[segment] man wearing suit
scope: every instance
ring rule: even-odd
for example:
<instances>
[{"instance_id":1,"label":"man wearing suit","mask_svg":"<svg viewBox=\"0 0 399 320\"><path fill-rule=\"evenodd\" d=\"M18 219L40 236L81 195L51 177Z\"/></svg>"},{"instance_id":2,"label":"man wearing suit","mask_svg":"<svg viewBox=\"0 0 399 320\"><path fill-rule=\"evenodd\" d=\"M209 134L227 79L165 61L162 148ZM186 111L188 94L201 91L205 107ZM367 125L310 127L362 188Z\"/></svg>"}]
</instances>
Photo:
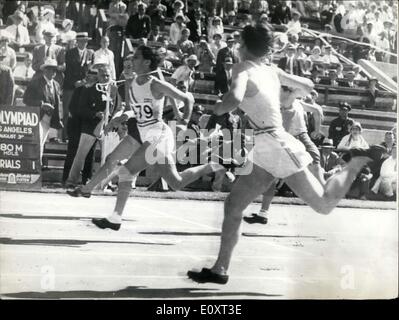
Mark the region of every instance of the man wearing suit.
<instances>
[{"instance_id":1,"label":"man wearing suit","mask_svg":"<svg viewBox=\"0 0 399 320\"><path fill-rule=\"evenodd\" d=\"M11 46L16 50L20 48L22 46L30 43L30 39L28 29L23 25L24 15L21 11L17 10L12 16L9 16L12 18L13 24L9 26L5 29L11 36Z\"/></svg>"},{"instance_id":2,"label":"man wearing suit","mask_svg":"<svg viewBox=\"0 0 399 320\"><path fill-rule=\"evenodd\" d=\"M0 65L0 106L3 105L11 105L13 104L14 96L14 89L15 87L13 75L11 68L8 67L1 64Z\"/></svg>"},{"instance_id":3,"label":"man wearing suit","mask_svg":"<svg viewBox=\"0 0 399 320\"><path fill-rule=\"evenodd\" d=\"M72 96L74 89L79 85L79 81L84 79L89 67L93 63L94 55L94 51L90 49L87 49L88 40L92 39L88 37L88 32L76 33L77 47L66 51L65 58L65 77L63 87L64 90L63 95L63 117L64 127L67 127L66 123L68 118L69 112L69 106ZM63 133L63 138L66 139L67 135L65 129Z\"/></svg>"},{"instance_id":4,"label":"man wearing suit","mask_svg":"<svg viewBox=\"0 0 399 320\"><path fill-rule=\"evenodd\" d=\"M224 69L223 64L225 61L227 56L231 57L233 61L233 63L238 63L240 59L235 53L233 49L235 42L234 37L230 35L226 36L227 47L220 49L217 56L216 66L216 70L222 70Z\"/></svg>"},{"instance_id":5,"label":"man wearing suit","mask_svg":"<svg viewBox=\"0 0 399 320\"><path fill-rule=\"evenodd\" d=\"M187 24L187 27L190 31L190 35L189 40L190 40L195 43L199 42L200 40L200 36L203 34L207 34L206 22L205 21L202 17L203 16L200 9L194 12L194 19L190 20Z\"/></svg>"},{"instance_id":6,"label":"man wearing suit","mask_svg":"<svg viewBox=\"0 0 399 320\"><path fill-rule=\"evenodd\" d=\"M55 78L58 83L62 83L63 79L63 72L65 68L64 62L65 56L64 49L60 46L55 44L56 30L47 30L43 32L45 44L36 46L33 50L32 68L36 72L32 79L35 79L43 74L42 73L41 66L43 65L44 61L49 59L56 60L57 64L57 69L56 78Z\"/></svg>"},{"instance_id":7,"label":"man wearing suit","mask_svg":"<svg viewBox=\"0 0 399 320\"><path fill-rule=\"evenodd\" d=\"M215 80L215 90L218 95L222 95L228 91L230 87L232 76L232 71L233 61L231 57L227 56L224 62L224 68L216 71Z\"/></svg>"},{"instance_id":8,"label":"man wearing suit","mask_svg":"<svg viewBox=\"0 0 399 320\"><path fill-rule=\"evenodd\" d=\"M59 115L60 97L61 91L59 83L54 79L57 71L57 61L52 59L48 59L40 67L42 74L30 82L24 94L23 99L24 104L28 106L41 106L40 134L41 146L40 154L42 158L45 143L50 129L51 128L58 129L62 129L63 125L60 120Z\"/></svg>"},{"instance_id":9,"label":"man wearing suit","mask_svg":"<svg viewBox=\"0 0 399 320\"><path fill-rule=\"evenodd\" d=\"M326 180L332 176L335 173L339 172L341 169L340 162L341 162L339 157L337 153L333 152L334 147L332 139L325 138L325 139L320 147L321 149L320 165L324 171L324 177Z\"/></svg>"},{"instance_id":10,"label":"man wearing suit","mask_svg":"<svg viewBox=\"0 0 399 320\"><path fill-rule=\"evenodd\" d=\"M78 147L66 184L69 186L76 186L79 182L80 178L80 174L84 166L85 160L90 150L95 143L100 133L99 127L103 125L105 120L107 103L105 94L97 90L97 85L95 84L87 89L79 101L79 105L77 109L77 113L81 120L81 133ZM108 83L111 79L111 72L109 66L104 66L98 69L98 83ZM117 88L111 86L111 103L116 97ZM112 109L112 105L110 104L110 109ZM112 110L108 111L112 114Z\"/></svg>"},{"instance_id":11,"label":"man wearing suit","mask_svg":"<svg viewBox=\"0 0 399 320\"><path fill-rule=\"evenodd\" d=\"M302 76L302 70L300 64L300 62L295 58L296 48L291 44L290 43L287 47L286 52L286 56L280 59L278 63L278 67L283 70L290 74L293 74L298 76Z\"/></svg>"},{"instance_id":12,"label":"man wearing suit","mask_svg":"<svg viewBox=\"0 0 399 320\"><path fill-rule=\"evenodd\" d=\"M86 78L79 82L73 92L69 110L69 116L66 127L68 138L67 155L64 164L62 182L65 184L68 177L75 157L78 149L80 137L82 129L82 120L79 113L80 113L81 101L87 93L89 88L93 86L97 81L97 71L90 69L87 74ZM88 154L85 161L84 167L82 171L82 183L85 184L91 177L95 145L93 145Z\"/></svg>"},{"instance_id":13,"label":"man wearing suit","mask_svg":"<svg viewBox=\"0 0 399 320\"><path fill-rule=\"evenodd\" d=\"M129 36L135 39L143 38L147 38L151 30L151 18L147 15L145 13L145 8L143 3L138 4L138 13L130 17L127 23L126 28L126 36L129 37Z\"/></svg>"},{"instance_id":14,"label":"man wearing suit","mask_svg":"<svg viewBox=\"0 0 399 320\"><path fill-rule=\"evenodd\" d=\"M342 83L344 82L338 82L338 76L336 70L332 69L333 70L330 70L328 74L329 78L327 79L325 78L320 80L319 83L319 84L324 85L332 86L336 87L344 84Z\"/></svg>"}]
</instances>

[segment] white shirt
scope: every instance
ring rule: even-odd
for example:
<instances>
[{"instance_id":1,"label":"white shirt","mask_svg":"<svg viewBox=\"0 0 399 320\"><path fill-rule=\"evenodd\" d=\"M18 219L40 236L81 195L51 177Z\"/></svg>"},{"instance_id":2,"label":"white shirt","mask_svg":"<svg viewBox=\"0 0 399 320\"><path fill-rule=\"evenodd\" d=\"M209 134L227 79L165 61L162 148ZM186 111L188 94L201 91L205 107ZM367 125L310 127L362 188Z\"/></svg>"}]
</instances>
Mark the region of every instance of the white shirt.
<instances>
[{"instance_id":1,"label":"white shirt","mask_svg":"<svg viewBox=\"0 0 399 320\"><path fill-rule=\"evenodd\" d=\"M95 51L94 56L94 61L100 60L103 61L107 61L111 69L111 78L115 80L116 79L116 75L114 59L114 54L111 50L107 49L104 49L100 48L99 50Z\"/></svg>"},{"instance_id":2,"label":"white shirt","mask_svg":"<svg viewBox=\"0 0 399 320\"><path fill-rule=\"evenodd\" d=\"M28 69L24 63L23 65L19 65L15 68L14 73L13 72L15 78L30 79L32 78L35 73L31 65Z\"/></svg>"},{"instance_id":3,"label":"white shirt","mask_svg":"<svg viewBox=\"0 0 399 320\"><path fill-rule=\"evenodd\" d=\"M183 25L181 28L177 23L172 23L170 27L170 42L173 44L177 44L177 43L181 38L181 30L183 29Z\"/></svg>"},{"instance_id":4,"label":"white shirt","mask_svg":"<svg viewBox=\"0 0 399 320\"><path fill-rule=\"evenodd\" d=\"M180 81L184 81L187 88L191 87L190 86L194 81L194 79L190 77L193 74L194 70L190 69L187 65L183 65L179 67L178 67L172 75L171 78L176 79L176 83L178 83Z\"/></svg>"},{"instance_id":5,"label":"white shirt","mask_svg":"<svg viewBox=\"0 0 399 320\"><path fill-rule=\"evenodd\" d=\"M351 134L347 134L349 135L344 136L341 141L338 145L337 149L344 149L359 148L368 149L369 147L368 143L364 139L360 134L356 140L353 139L353 136L351 139Z\"/></svg>"},{"instance_id":6,"label":"white shirt","mask_svg":"<svg viewBox=\"0 0 399 320\"><path fill-rule=\"evenodd\" d=\"M300 21L294 21L292 20L287 23L287 28L288 28L286 32L292 34L297 34L302 32L301 27Z\"/></svg>"},{"instance_id":7,"label":"white shirt","mask_svg":"<svg viewBox=\"0 0 399 320\"><path fill-rule=\"evenodd\" d=\"M17 25L14 24L9 26L4 30L7 32L12 36L12 40L16 41L17 29L18 27L19 37L18 45L25 45L30 43L30 39L28 29L21 24L17 26Z\"/></svg>"},{"instance_id":8,"label":"white shirt","mask_svg":"<svg viewBox=\"0 0 399 320\"><path fill-rule=\"evenodd\" d=\"M322 61L324 63L325 63L329 64L334 63L338 64L339 62L338 58L333 54L327 55L327 54L323 56Z\"/></svg>"}]
</instances>

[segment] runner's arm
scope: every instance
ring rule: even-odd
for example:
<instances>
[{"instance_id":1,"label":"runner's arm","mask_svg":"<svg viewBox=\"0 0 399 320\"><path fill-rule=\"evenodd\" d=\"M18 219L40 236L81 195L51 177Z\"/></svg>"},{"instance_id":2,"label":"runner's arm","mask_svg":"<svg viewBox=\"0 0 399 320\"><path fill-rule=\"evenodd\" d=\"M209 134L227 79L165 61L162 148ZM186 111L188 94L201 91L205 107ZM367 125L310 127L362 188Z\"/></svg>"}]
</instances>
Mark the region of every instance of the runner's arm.
<instances>
[{"instance_id":1,"label":"runner's arm","mask_svg":"<svg viewBox=\"0 0 399 320\"><path fill-rule=\"evenodd\" d=\"M194 102L193 98L178 89L169 83L155 79L153 81L153 85L152 89L154 89L158 95L162 95L170 97L174 99L180 100L184 102L184 112L182 121L186 126L190 120Z\"/></svg>"},{"instance_id":2,"label":"runner's arm","mask_svg":"<svg viewBox=\"0 0 399 320\"><path fill-rule=\"evenodd\" d=\"M248 78L248 74L244 65L240 63L240 64L233 66L232 73L232 83L229 91L223 96L223 100L216 103L214 109L214 114L221 115L229 112L236 109L241 103L244 97L246 90Z\"/></svg>"},{"instance_id":3,"label":"runner's arm","mask_svg":"<svg viewBox=\"0 0 399 320\"><path fill-rule=\"evenodd\" d=\"M308 95L314 87L314 83L309 79L302 77L290 74L287 73L279 68L275 67L274 69L275 69L278 75L281 85L287 86L291 88L293 88L300 89L302 92L302 96Z\"/></svg>"}]
</instances>

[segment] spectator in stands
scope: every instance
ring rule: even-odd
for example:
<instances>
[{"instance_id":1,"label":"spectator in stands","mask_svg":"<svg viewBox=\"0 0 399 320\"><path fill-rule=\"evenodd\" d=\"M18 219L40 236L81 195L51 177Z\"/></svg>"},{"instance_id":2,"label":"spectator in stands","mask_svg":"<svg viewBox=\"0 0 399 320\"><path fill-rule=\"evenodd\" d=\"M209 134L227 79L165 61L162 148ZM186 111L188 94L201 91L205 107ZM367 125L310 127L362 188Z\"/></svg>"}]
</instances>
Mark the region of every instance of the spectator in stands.
<instances>
[{"instance_id":1,"label":"spectator in stands","mask_svg":"<svg viewBox=\"0 0 399 320\"><path fill-rule=\"evenodd\" d=\"M342 138L337 147L337 149L342 150L348 150L354 148L360 148L365 149L369 148L369 146L367 142L363 137L361 134L362 128L361 124L358 122L353 122L352 127L351 125L350 133Z\"/></svg>"},{"instance_id":2,"label":"spectator in stands","mask_svg":"<svg viewBox=\"0 0 399 320\"><path fill-rule=\"evenodd\" d=\"M236 24L237 27L242 28L243 28L248 25L252 24L252 20L250 16L247 14L243 14L238 18L238 22Z\"/></svg>"},{"instance_id":3,"label":"spectator in stands","mask_svg":"<svg viewBox=\"0 0 399 320\"><path fill-rule=\"evenodd\" d=\"M214 86L215 84L215 92L220 96L221 96L226 93L229 89L231 84L232 74L233 61L231 57L227 56L223 64L223 69L220 69L216 70L215 81Z\"/></svg>"},{"instance_id":4,"label":"spectator in stands","mask_svg":"<svg viewBox=\"0 0 399 320\"><path fill-rule=\"evenodd\" d=\"M112 15L111 18L110 25L107 29L105 34L109 37L110 41L109 49L114 53L114 61L116 73L116 76L118 79L122 71L123 65L122 53L123 43L125 35L124 28L122 22L122 17L116 15Z\"/></svg>"},{"instance_id":5,"label":"spectator in stands","mask_svg":"<svg viewBox=\"0 0 399 320\"><path fill-rule=\"evenodd\" d=\"M75 46L76 38L76 32L72 29L74 24L73 20L67 19L66 19L62 22L62 26L63 30L59 32L59 42L66 50L71 49Z\"/></svg>"},{"instance_id":6,"label":"spectator in stands","mask_svg":"<svg viewBox=\"0 0 399 320\"><path fill-rule=\"evenodd\" d=\"M319 83L319 84L331 86L336 87L340 85L340 84L337 79L338 79L337 73L336 70L332 69L330 69L328 75L328 79L321 79Z\"/></svg>"},{"instance_id":7,"label":"spectator in stands","mask_svg":"<svg viewBox=\"0 0 399 320\"><path fill-rule=\"evenodd\" d=\"M53 24L55 12L53 7L51 6L45 6L47 7L43 7L43 9L41 12L41 16L39 16L38 24L36 30L35 41L42 44L45 40L44 37L44 33L47 32L56 32L56 29L54 23Z\"/></svg>"},{"instance_id":8,"label":"spectator in stands","mask_svg":"<svg viewBox=\"0 0 399 320\"><path fill-rule=\"evenodd\" d=\"M372 193L367 196L371 200L387 200L394 201L396 200L397 178L397 160L396 149L397 147L395 143L392 150L392 153L382 164L380 171L380 175L371 189Z\"/></svg>"},{"instance_id":9,"label":"spectator in stands","mask_svg":"<svg viewBox=\"0 0 399 320\"><path fill-rule=\"evenodd\" d=\"M293 45L295 48L296 50L299 45L300 45L299 40L299 38L297 34L291 34L293 35L289 35L289 43Z\"/></svg>"},{"instance_id":10,"label":"spectator in stands","mask_svg":"<svg viewBox=\"0 0 399 320\"><path fill-rule=\"evenodd\" d=\"M283 24L287 24L291 19L291 11L289 7L287 5L287 1L279 1L279 3L273 11L271 11L271 23L280 25Z\"/></svg>"},{"instance_id":11,"label":"spectator in stands","mask_svg":"<svg viewBox=\"0 0 399 320\"><path fill-rule=\"evenodd\" d=\"M216 69L223 68L222 64L224 63L226 57L228 56L232 57L233 61L233 63L238 63L240 59L239 56L237 56L233 50L235 44L235 40L234 39L231 35L227 35L226 38L227 47L220 49L217 56L216 65Z\"/></svg>"},{"instance_id":12,"label":"spectator in stands","mask_svg":"<svg viewBox=\"0 0 399 320\"><path fill-rule=\"evenodd\" d=\"M40 158L42 158L45 143L47 139L50 128L58 129L62 129L63 125L59 117L59 110L61 102L61 91L59 83L55 79L58 68L58 64L56 60L52 59L47 59L40 67L41 73L36 80L30 82L23 96L23 101L26 106L41 106L40 135Z\"/></svg>"},{"instance_id":13,"label":"spectator in stands","mask_svg":"<svg viewBox=\"0 0 399 320\"><path fill-rule=\"evenodd\" d=\"M68 141L66 158L64 164L62 182L65 184L69 175L71 167L78 149L82 126L82 120L79 113L80 101L87 92L87 89L95 84L97 80L97 71L90 69L87 73L86 78L79 82L73 92L69 112L69 116L66 127L67 131ZM86 158L82 172L82 183L85 184L92 175L92 169L95 145L93 145Z\"/></svg>"},{"instance_id":14,"label":"spectator in stands","mask_svg":"<svg viewBox=\"0 0 399 320\"><path fill-rule=\"evenodd\" d=\"M157 51L160 57L160 62L159 66L160 68L168 71L173 69L173 65L170 61L166 60L167 53L167 49L164 47L160 47Z\"/></svg>"},{"instance_id":15,"label":"spectator in stands","mask_svg":"<svg viewBox=\"0 0 399 320\"><path fill-rule=\"evenodd\" d=\"M152 0L150 4L147 8L147 12L146 12L151 18L152 20L152 16L158 15L160 14L163 18L166 16L167 12L167 8L165 5L161 4L161 1L159 0Z\"/></svg>"},{"instance_id":16,"label":"spectator in stands","mask_svg":"<svg viewBox=\"0 0 399 320\"><path fill-rule=\"evenodd\" d=\"M190 55L195 53L195 47L193 43L189 38L190 34L190 30L187 28L183 28L181 32L181 37L178 41L177 44L178 50L179 48L179 53L181 57L186 57Z\"/></svg>"},{"instance_id":17,"label":"spectator in stands","mask_svg":"<svg viewBox=\"0 0 399 320\"><path fill-rule=\"evenodd\" d=\"M340 79L344 78L343 70L343 66L340 62L337 66L337 71L336 69L337 74L337 78Z\"/></svg>"},{"instance_id":18,"label":"spectator in stands","mask_svg":"<svg viewBox=\"0 0 399 320\"><path fill-rule=\"evenodd\" d=\"M14 100L14 96L15 86L14 79L11 68L7 66L0 63L0 106L8 105L9 106L13 105ZM0 62L1 60L1 55L2 53L0 51Z\"/></svg>"},{"instance_id":19,"label":"spectator in stands","mask_svg":"<svg viewBox=\"0 0 399 320\"><path fill-rule=\"evenodd\" d=\"M11 41L10 45L16 50L17 50L21 47L30 43L30 39L28 30L23 24L24 19L24 15L21 11L17 10L11 17L13 24L9 26L5 29L6 33L7 31L11 37Z\"/></svg>"},{"instance_id":20,"label":"spectator in stands","mask_svg":"<svg viewBox=\"0 0 399 320\"><path fill-rule=\"evenodd\" d=\"M114 55L112 51L108 49L110 41L108 37L109 36L102 36L100 42L101 48L94 52L94 61L101 60L106 61L107 63L110 67L111 75L111 79L115 80L116 78L116 74L114 60Z\"/></svg>"},{"instance_id":21,"label":"spectator in stands","mask_svg":"<svg viewBox=\"0 0 399 320\"><path fill-rule=\"evenodd\" d=\"M313 63L322 62L321 51L320 47L319 46L315 46L312 50L311 55L310 54L309 58Z\"/></svg>"},{"instance_id":22,"label":"spectator in stands","mask_svg":"<svg viewBox=\"0 0 399 320\"><path fill-rule=\"evenodd\" d=\"M64 77L63 72L65 68L64 61L65 63L65 58L64 49L60 46L55 44L55 38L57 33L55 29L47 30L43 33L45 43L41 45L36 46L33 50L33 55L32 68L36 71L34 78L41 75L42 72L41 67L45 60L49 59L56 60L58 64L58 68L56 77L56 81L60 84L62 83Z\"/></svg>"},{"instance_id":23,"label":"spectator in stands","mask_svg":"<svg viewBox=\"0 0 399 320\"><path fill-rule=\"evenodd\" d=\"M0 64L8 67L13 71L15 68L17 63L16 59L16 55L15 51L11 48L10 49L9 44L11 40L11 35L7 32L3 30L0 30Z\"/></svg>"},{"instance_id":24,"label":"spectator in stands","mask_svg":"<svg viewBox=\"0 0 399 320\"><path fill-rule=\"evenodd\" d=\"M223 35L224 33L224 29L221 18L217 16L215 17L214 17L210 26L208 29L208 41L211 42L214 34L219 34Z\"/></svg>"},{"instance_id":25,"label":"spectator in stands","mask_svg":"<svg viewBox=\"0 0 399 320\"><path fill-rule=\"evenodd\" d=\"M163 42L164 37L163 36L160 32L160 26L155 24L152 24L151 31L148 37L148 41L159 42Z\"/></svg>"},{"instance_id":26,"label":"spectator in stands","mask_svg":"<svg viewBox=\"0 0 399 320\"><path fill-rule=\"evenodd\" d=\"M201 10L197 10L193 13L193 17L187 24L187 28L191 29L190 30L190 37L189 39L195 43L199 42L200 38L202 34L207 34L207 25L205 21L206 20L202 18L202 15Z\"/></svg>"},{"instance_id":27,"label":"spectator in stands","mask_svg":"<svg viewBox=\"0 0 399 320\"><path fill-rule=\"evenodd\" d=\"M96 85L87 88L87 91L81 95L79 102L78 111L81 118L81 133L77 152L70 170L66 183L71 186L77 185L79 182L81 172L84 166L85 160L90 150L100 134L100 127L103 123L105 115L104 114L107 103L103 98L103 93L97 90ZM97 83L106 83L110 81L111 74L110 71L109 66L103 66L98 69L97 79ZM111 90L111 98L113 102L116 95L116 88L112 87ZM110 109L110 113L112 113L113 106L111 101Z\"/></svg>"},{"instance_id":28,"label":"spectator in stands","mask_svg":"<svg viewBox=\"0 0 399 320\"><path fill-rule=\"evenodd\" d=\"M321 72L319 68L315 65L313 65L311 71L311 80L316 84L320 83L321 80L320 75L321 77Z\"/></svg>"},{"instance_id":29,"label":"spectator in stands","mask_svg":"<svg viewBox=\"0 0 399 320\"><path fill-rule=\"evenodd\" d=\"M112 0L109 6L108 14L123 14L126 12L127 8L126 4L121 0Z\"/></svg>"},{"instance_id":30,"label":"spectator in stands","mask_svg":"<svg viewBox=\"0 0 399 320\"><path fill-rule=\"evenodd\" d=\"M322 62L328 64L336 64L340 63L339 60L336 55L332 53L332 49L330 45L326 45L324 49L325 49L325 53L322 58Z\"/></svg>"},{"instance_id":31,"label":"spectator in stands","mask_svg":"<svg viewBox=\"0 0 399 320\"><path fill-rule=\"evenodd\" d=\"M373 77L369 79L368 87L366 91L367 101L365 107L371 109L375 108L376 104L376 100L378 96L379 91L376 87L378 84L378 79L374 77Z\"/></svg>"},{"instance_id":32,"label":"spectator in stands","mask_svg":"<svg viewBox=\"0 0 399 320\"><path fill-rule=\"evenodd\" d=\"M182 1L178 0L177 0L173 2L172 9L172 17L175 18L179 15L183 15L184 21L186 21L186 17L184 15L184 10L183 12L184 7L184 3Z\"/></svg>"},{"instance_id":33,"label":"spectator in stands","mask_svg":"<svg viewBox=\"0 0 399 320\"><path fill-rule=\"evenodd\" d=\"M354 88L358 88L358 86L355 82L355 72L351 70L346 73L345 82L341 82L341 84L340 85L344 87Z\"/></svg>"},{"instance_id":34,"label":"spectator in stands","mask_svg":"<svg viewBox=\"0 0 399 320\"><path fill-rule=\"evenodd\" d=\"M171 24L170 28L170 32L169 34L170 38L170 42L173 44L178 44L176 43L180 40L182 31L185 27L184 20L184 15L182 14L178 14L175 18L175 22Z\"/></svg>"},{"instance_id":35,"label":"spectator in stands","mask_svg":"<svg viewBox=\"0 0 399 320\"><path fill-rule=\"evenodd\" d=\"M385 32L387 31L381 31L383 32L379 33L376 42L376 47L377 47L385 51L390 51L390 45L387 33ZM389 63L389 60L390 56L384 52L382 51L377 50L375 53L376 60Z\"/></svg>"},{"instance_id":36,"label":"spectator in stands","mask_svg":"<svg viewBox=\"0 0 399 320\"><path fill-rule=\"evenodd\" d=\"M302 75L307 77L311 77L312 72L313 64L310 59L305 58L307 59L302 60L301 64L302 70Z\"/></svg>"},{"instance_id":37,"label":"spectator in stands","mask_svg":"<svg viewBox=\"0 0 399 320\"><path fill-rule=\"evenodd\" d=\"M235 11L229 11L227 15L227 19L224 20L224 24L230 26L235 26L237 22L236 18L236 14Z\"/></svg>"},{"instance_id":38,"label":"spectator in stands","mask_svg":"<svg viewBox=\"0 0 399 320\"><path fill-rule=\"evenodd\" d=\"M297 76L302 76L302 72L300 62L295 58L296 50L294 46L295 45L289 44L286 48L286 55L280 59L278 63L278 67L283 70L290 74L299 75Z\"/></svg>"},{"instance_id":39,"label":"spectator in stands","mask_svg":"<svg viewBox=\"0 0 399 320\"><path fill-rule=\"evenodd\" d=\"M286 25L286 33L294 35L298 35L302 33L301 25L300 20L301 14L296 10L292 10L291 13L292 18Z\"/></svg>"},{"instance_id":40,"label":"spectator in stands","mask_svg":"<svg viewBox=\"0 0 399 320\"><path fill-rule=\"evenodd\" d=\"M195 69L199 64L200 63L196 55L192 54L194 55L192 55L185 59L185 64L177 68L171 77L171 82L174 84L179 83L177 82L183 81L188 89L189 90L194 82L194 78Z\"/></svg>"},{"instance_id":41,"label":"spectator in stands","mask_svg":"<svg viewBox=\"0 0 399 320\"><path fill-rule=\"evenodd\" d=\"M384 140L384 141L380 144L386 148L386 151L388 155L392 155L393 145L394 147L395 143L394 135L393 131L388 131L385 133Z\"/></svg>"},{"instance_id":42,"label":"spectator in stands","mask_svg":"<svg viewBox=\"0 0 399 320\"><path fill-rule=\"evenodd\" d=\"M344 102L340 102L339 105L339 116L331 121L329 128L329 134L328 138L333 140L334 146L337 146L343 137L349 134L349 127L352 125L353 121L352 119L348 117L349 112L351 111L351 107L348 103Z\"/></svg>"},{"instance_id":43,"label":"spectator in stands","mask_svg":"<svg viewBox=\"0 0 399 320\"><path fill-rule=\"evenodd\" d=\"M165 28L165 18L166 8L166 6L164 11L163 9L163 5L160 4L160 5L157 9L153 10L151 14L148 14L149 11L147 9L147 14L150 16L151 20L152 27L156 26L161 30L163 31Z\"/></svg>"},{"instance_id":44,"label":"spectator in stands","mask_svg":"<svg viewBox=\"0 0 399 320\"><path fill-rule=\"evenodd\" d=\"M63 118L65 129L67 126L66 122L68 118L69 110L70 103L74 89L79 85L79 81L84 79L90 66L94 61L94 51L87 48L88 41L91 39L86 32L77 33L76 40L78 46L65 52L65 77L63 85ZM65 140L67 136L66 128L63 133L63 139Z\"/></svg>"},{"instance_id":45,"label":"spectator in stands","mask_svg":"<svg viewBox=\"0 0 399 320\"><path fill-rule=\"evenodd\" d=\"M197 55L200 62L198 69L199 72L207 73L211 73L212 70L215 65L216 61L216 58L211 49L209 44L207 43L205 39L202 39L199 43L198 49L197 51Z\"/></svg>"},{"instance_id":46,"label":"spectator in stands","mask_svg":"<svg viewBox=\"0 0 399 320\"><path fill-rule=\"evenodd\" d=\"M217 57L219 52L221 49L226 47L228 45L222 39L222 35L218 34L214 34L212 43L210 45L211 50L215 57Z\"/></svg>"},{"instance_id":47,"label":"spectator in stands","mask_svg":"<svg viewBox=\"0 0 399 320\"><path fill-rule=\"evenodd\" d=\"M14 71L14 77L16 78L20 78L26 80L30 80L33 76L35 72L32 67L32 54L30 53L26 53L23 64L17 65L17 66Z\"/></svg>"},{"instance_id":48,"label":"spectator in stands","mask_svg":"<svg viewBox=\"0 0 399 320\"><path fill-rule=\"evenodd\" d=\"M258 21L261 15L263 14L267 14L269 13L268 2L264 0L252 0L251 4L250 5L249 12L252 16L254 20L254 21Z\"/></svg>"},{"instance_id":49,"label":"spectator in stands","mask_svg":"<svg viewBox=\"0 0 399 320\"><path fill-rule=\"evenodd\" d=\"M303 61L307 59L308 57L305 52L305 48L302 44L298 45L295 57L299 60L303 60Z\"/></svg>"},{"instance_id":50,"label":"spectator in stands","mask_svg":"<svg viewBox=\"0 0 399 320\"><path fill-rule=\"evenodd\" d=\"M375 31L374 27L374 23L372 20L368 20L366 24L366 28L363 31L363 36L369 39L370 40L370 44L375 45L376 45L377 37L378 37L376 32Z\"/></svg>"},{"instance_id":51,"label":"spectator in stands","mask_svg":"<svg viewBox=\"0 0 399 320\"><path fill-rule=\"evenodd\" d=\"M131 37L134 39L138 39L143 37L147 38L151 30L151 18L147 15L145 13L145 7L143 3L139 3L138 6L138 13L130 17L127 23L125 31L127 37Z\"/></svg>"},{"instance_id":52,"label":"spectator in stands","mask_svg":"<svg viewBox=\"0 0 399 320\"><path fill-rule=\"evenodd\" d=\"M332 139L325 138L323 142L320 147L321 152L320 156L320 165L321 167L324 171L324 179L326 180L336 173L342 170L341 162L339 157L338 154L333 151L335 148Z\"/></svg>"},{"instance_id":53,"label":"spectator in stands","mask_svg":"<svg viewBox=\"0 0 399 320\"><path fill-rule=\"evenodd\" d=\"M345 33L349 35L355 35L357 30L358 24L357 18L355 10L355 7L354 3L349 3L349 9L343 17L341 21L341 27L344 33Z\"/></svg>"}]
</instances>

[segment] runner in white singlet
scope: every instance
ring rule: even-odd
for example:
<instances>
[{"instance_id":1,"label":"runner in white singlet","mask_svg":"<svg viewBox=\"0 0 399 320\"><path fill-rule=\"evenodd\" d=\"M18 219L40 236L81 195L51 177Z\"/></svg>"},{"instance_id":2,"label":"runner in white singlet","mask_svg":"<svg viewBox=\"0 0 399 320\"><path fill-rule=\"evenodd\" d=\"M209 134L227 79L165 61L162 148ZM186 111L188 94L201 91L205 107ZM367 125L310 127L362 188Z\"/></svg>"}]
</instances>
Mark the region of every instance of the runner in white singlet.
<instances>
[{"instance_id":1,"label":"runner in white singlet","mask_svg":"<svg viewBox=\"0 0 399 320\"><path fill-rule=\"evenodd\" d=\"M210 163L190 168L182 172L177 172L173 155L175 142L171 129L162 121L162 116L165 96L183 101L185 105L183 115L179 120L178 124L186 126L190 119L194 101L187 95L170 84L151 75L157 68L160 58L155 50L146 46L140 46L132 56L133 69L138 75L127 83L126 99L132 110L126 112L119 117L110 122L108 128L117 127L122 123L127 122L128 128L128 135L116 148L104 165L89 184L67 193L75 197L88 197L96 185L108 176L113 174L116 164L127 155L128 161L118 167L116 172L119 177L119 185L115 210L108 218L95 219L91 221L101 229L109 228L115 230L119 230L121 223L121 216L129 196L133 176L141 172L151 165L156 165L160 174L173 189L177 190L196 180L202 176L225 168L217 163Z\"/></svg>"},{"instance_id":2,"label":"runner in white singlet","mask_svg":"<svg viewBox=\"0 0 399 320\"><path fill-rule=\"evenodd\" d=\"M230 90L224 95L223 100L216 104L214 111L218 116L238 108L246 112L255 130L255 140L252 155L253 168L250 174L240 176L234 184L230 193L225 202L221 241L218 257L212 268L204 268L200 271L189 271L188 276L193 280L200 283L210 282L224 284L228 281L227 272L234 248L239 238L243 210L259 195L269 188L275 178L282 178L292 190L317 212L323 214L329 214L349 189L361 168L374 156L373 149L352 151L354 156L345 169L327 181L324 187L306 167L313 161L303 144L283 129L280 108L280 89L282 85L301 91L303 96L309 94L313 87L313 83L308 79L288 74L275 67L267 66L263 64L264 57L270 50L272 43L272 36L267 26L262 25L250 26L244 28L241 35L240 53L242 62L234 65Z\"/></svg>"}]
</instances>

